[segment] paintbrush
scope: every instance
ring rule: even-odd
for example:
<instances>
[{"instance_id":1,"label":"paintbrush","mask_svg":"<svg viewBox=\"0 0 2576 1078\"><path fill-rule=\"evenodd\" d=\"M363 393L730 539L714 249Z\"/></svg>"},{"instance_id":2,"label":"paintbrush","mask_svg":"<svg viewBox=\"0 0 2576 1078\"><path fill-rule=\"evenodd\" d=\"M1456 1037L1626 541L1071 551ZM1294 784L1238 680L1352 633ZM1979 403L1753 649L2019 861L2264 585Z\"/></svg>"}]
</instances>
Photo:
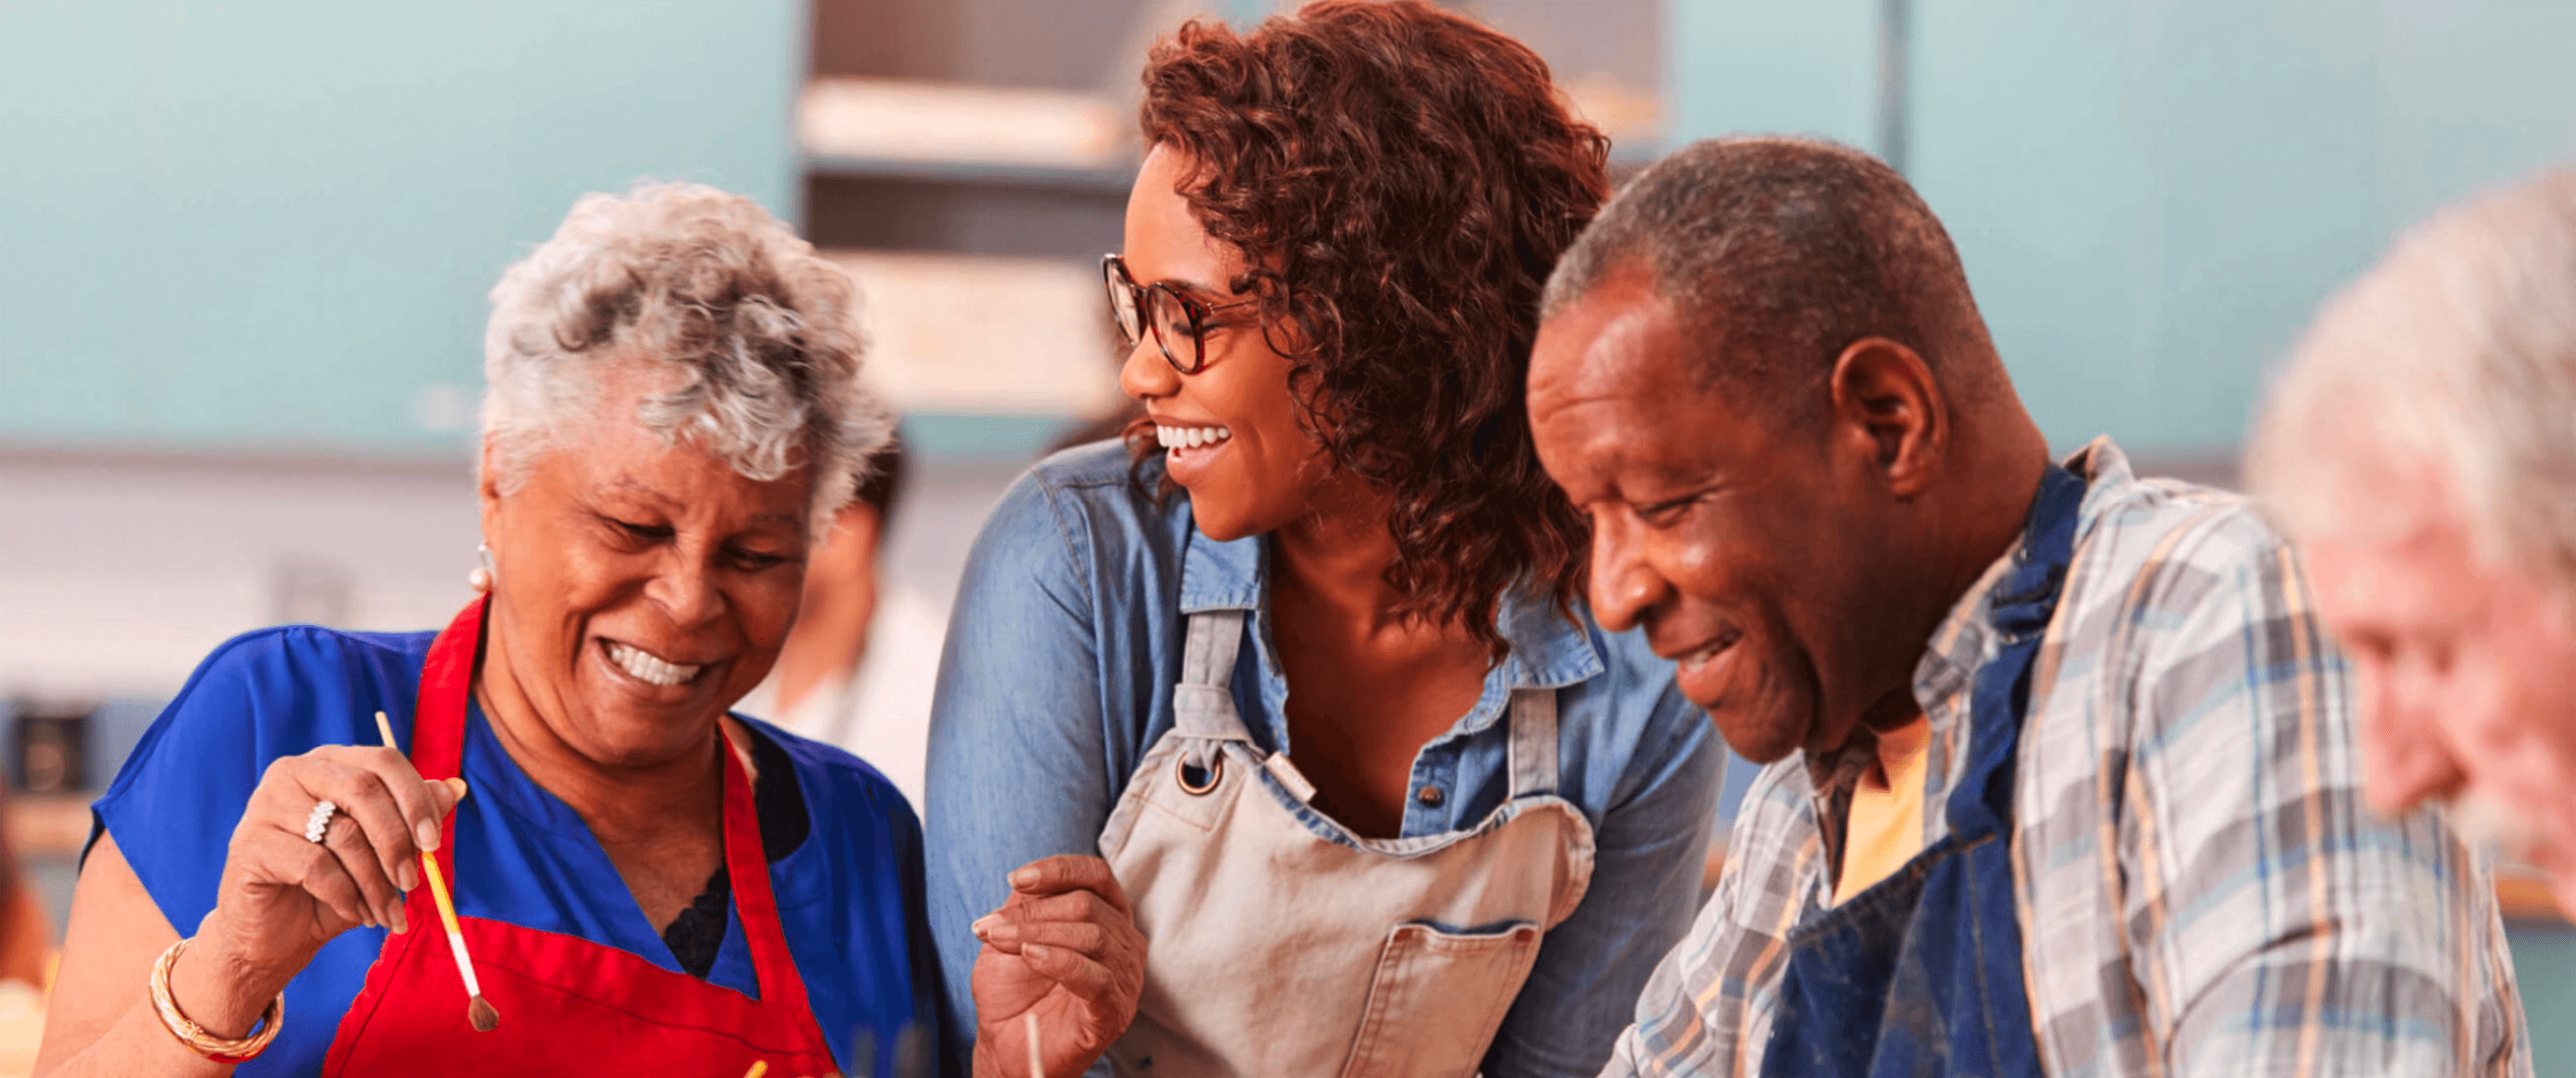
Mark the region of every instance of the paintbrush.
<instances>
[{"instance_id":1,"label":"paintbrush","mask_svg":"<svg viewBox=\"0 0 2576 1078\"><path fill-rule=\"evenodd\" d=\"M453 906L450 894L434 854L424 851L419 857L455 961L469 997L467 1015L472 1028L478 1032L490 1032L496 1028L499 1020L497 1010L482 994ZM387 715L379 709L374 715L383 746L389 749L398 748Z\"/></svg>"},{"instance_id":2,"label":"paintbrush","mask_svg":"<svg viewBox=\"0 0 2576 1078\"><path fill-rule=\"evenodd\" d=\"M1024 1029L1028 1047L1029 1068L1032 1078L1045 1078L1045 1074L1040 1037L1040 1022L1033 1009L1024 1013Z\"/></svg>"},{"instance_id":3,"label":"paintbrush","mask_svg":"<svg viewBox=\"0 0 2576 1078\"><path fill-rule=\"evenodd\" d=\"M763 1078L768 1068L768 1063L756 1060L743 1078Z\"/></svg>"}]
</instances>

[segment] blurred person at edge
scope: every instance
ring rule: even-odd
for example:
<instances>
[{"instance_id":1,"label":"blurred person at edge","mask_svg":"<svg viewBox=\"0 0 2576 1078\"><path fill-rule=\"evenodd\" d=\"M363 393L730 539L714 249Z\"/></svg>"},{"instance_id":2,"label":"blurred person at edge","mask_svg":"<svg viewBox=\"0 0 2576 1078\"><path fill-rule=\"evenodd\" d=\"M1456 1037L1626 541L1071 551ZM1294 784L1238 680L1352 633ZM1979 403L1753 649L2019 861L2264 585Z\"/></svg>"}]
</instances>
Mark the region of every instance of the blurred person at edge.
<instances>
[{"instance_id":1,"label":"blurred person at edge","mask_svg":"<svg viewBox=\"0 0 2576 1078\"><path fill-rule=\"evenodd\" d=\"M799 735L841 747L876 767L916 806L920 805L930 711L940 647L946 624L945 610L927 595L884 577L882 560L896 505L902 498L909 457L899 437L869 460L869 473L820 545L809 554L797 621L784 644L773 673L734 707L738 713L763 717Z\"/></svg>"},{"instance_id":2,"label":"blurred person at edge","mask_svg":"<svg viewBox=\"0 0 2576 1078\"><path fill-rule=\"evenodd\" d=\"M2364 778L2373 806L2391 813L2429 802L2449 805L2453 824L2545 870L2561 908L2576 914L2576 171L2559 171L2446 212L2400 240L2378 265L2326 305L2275 387L2248 448L2246 478L2305 556L2320 612L2357 668Z\"/></svg>"},{"instance_id":3,"label":"blurred person at edge","mask_svg":"<svg viewBox=\"0 0 2576 1078\"><path fill-rule=\"evenodd\" d=\"M1069 907L1144 936L1137 1014L1100 1016L1084 1039L1045 1038L1048 1074L1102 1064L1133 1075L1569 1075L1596 1071L1658 956L1687 928L1713 823L1721 750L1639 636L1598 629L1578 596L1585 532L1534 458L1520 401L1539 288L1551 264L1605 197L1605 139L1566 112L1541 59L1516 42L1428 4L1332 2L1270 19L1248 33L1194 21L1151 53L1141 120L1149 151L1127 204L1123 252L1103 263L1109 302L1131 339L1121 386L1147 410L1127 439L1057 453L1006 492L972 551L955 610L933 718L929 806L934 931L953 994L971 971L979 1036L1018 1059L1017 1018L1088 929L1028 922ZM1032 858L1093 852L1094 893L1045 899L1014 888Z\"/></svg>"},{"instance_id":4,"label":"blurred person at edge","mask_svg":"<svg viewBox=\"0 0 2576 1078\"><path fill-rule=\"evenodd\" d=\"M485 336L479 595L440 633L354 633L301 625L256 631L218 647L148 732L97 806L39 1069L47 1075L220 1075L318 1074L741 1074L757 1059L784 1076L881 1069L909 1026L937 1037L942 995L926 945L919 828L899 793L858 759L725 710L768 672L797 612L806 555L892 427L884 407L860 390L853 288L846 276L751 201L690 183L581 198L553 237L501 275ZM498 1028L477 1033L418 864L424 849L439 857ZM401 749L380 747L376 711L388 713Z\"/></svg>"},{"instance_id":5,"label":"blurred person at edge","mask_svg":"<svg viewBox=\"0 0 2576 1078\"><path fill-rule=\"evenodd\" d=\"M5 837L0 837L0 1077L32 1074L46 1014L46 999L56 967L52 928L42 900ZM0 809L5 809L6 796L0 796Z\"/></svg>"},{"instance_id":6,"label":"blurred person at edge","mask_svg":"<svg viewBox=\"0 0 2576 1078\"><path fill-rule=\"evenodd\" d=\"M1819 140L1747 138L1692 143L1631 181L1563 258L1547 287L1528 398L1540 458L1595 524L1589 591L1604 626L1640 626L1738 754L1767 765L1747 792L1709 908L1641 997L1606 1075L2528 1075L2521 1011L2487 868L2432 815L2386 820L2363 808L2352 688L2314 613L2294 554L2241 496L2137 475L2107 437L2054 461L1994 349L1946 230L1903 178L1869 155Z\"/></svg>"}]
</instances>

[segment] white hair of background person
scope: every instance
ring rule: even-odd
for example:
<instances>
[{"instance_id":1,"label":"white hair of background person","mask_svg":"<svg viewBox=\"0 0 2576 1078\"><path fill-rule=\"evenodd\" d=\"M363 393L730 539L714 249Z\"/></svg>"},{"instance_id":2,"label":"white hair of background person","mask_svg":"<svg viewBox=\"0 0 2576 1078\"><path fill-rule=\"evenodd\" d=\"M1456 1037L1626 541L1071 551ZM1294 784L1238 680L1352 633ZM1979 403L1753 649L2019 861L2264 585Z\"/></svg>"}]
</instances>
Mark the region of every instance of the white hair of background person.
<instances>
[{"instance_id":1,"label":"white hair of background person","mask_svg":"<svg viewBox=\"0 0 2576 1078\"><path fill-rule=\"evenodd\" d=\"M747 198L695 183L645 183L620 196L595 192L579 199L553 237L508 269L489 294L482 421L501 492L515 491L533 460L590 417L604 361L642 363L667 371L668 387L646 398L635 419L670 445L687 435L749 480L773 481L801 464L813 479L809 523L818 537L854 492L869 458L892 437L894 413L857 380L865 343L856 323L856 289L847 276L783 223Z\"/></svg>"},{"instance_id":2,"label":"white hair of background person","mask_svg":"<svg viewBox=\"0 0 2576 1078\"><path fill-rule=\"evenodd\" d=\"M2388 468L2429 468L2451 491L2475 551L2490 564L2519 569L2576 593L2576 171L2559 171L2447 211L2405 235L2378 266L2329 302L2275 385L2245 458L2247 483L2291 535L2385 536L2414 522L2392 518L2368 492Z\"/></svg>"}]
</instances>

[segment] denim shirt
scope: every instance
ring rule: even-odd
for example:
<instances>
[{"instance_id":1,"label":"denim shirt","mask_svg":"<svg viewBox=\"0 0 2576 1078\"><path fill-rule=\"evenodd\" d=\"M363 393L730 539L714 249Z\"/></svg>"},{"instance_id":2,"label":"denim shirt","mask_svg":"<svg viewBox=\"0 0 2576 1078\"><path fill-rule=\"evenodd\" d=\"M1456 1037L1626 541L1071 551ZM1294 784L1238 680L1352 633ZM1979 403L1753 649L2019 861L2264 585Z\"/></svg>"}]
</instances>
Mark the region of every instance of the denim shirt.
<instances>
[{"instance_id":1,"label":"denim shirt","mask_svg":"<svg viewBox=\"0 0 2576 1078\"><path fill-rule=\"evenodd\" d=\"M1189 612L1229 608L1250 611L1257 646L1242 648L1232 688L1252 736L1271 751L1288 749L1287 685L1270 640L1263 537L1216 543L1196 531L1185 491L1158 508L1148 494L1162 474L1157 460L1132 480L1125 448L1111 441L1065 451L1033 467L1004 494L973 547L950 625L932 718L926 803L930 916L955 1015L956 1050L972 1047L971 970L980 946L968 926L1008 897L1007 872L1045 855L1098 853L1098 836L1142 757L1174 724L1172 699ZM1477 704L1415 756L1401 834L1409 838L1471 827L1505 800L1509 785L1507 704L1515 687L1558 687L1560 796L1577 806L1595 829L1597 852L1589 888L1577 911L1545 937L1534 968L1490 1049L1482 1072L1489 1076L1592 1075L1605 1061L1653 967L1690 926L1715 813L1724 753L1708 719L1673 688L1671 665L1651 654L1639 634L1603 632L1579 603L1571 623L1546 599L1514 595L1497 615L1511 654L1489 670Z\"/></svg>"}]
</instances>

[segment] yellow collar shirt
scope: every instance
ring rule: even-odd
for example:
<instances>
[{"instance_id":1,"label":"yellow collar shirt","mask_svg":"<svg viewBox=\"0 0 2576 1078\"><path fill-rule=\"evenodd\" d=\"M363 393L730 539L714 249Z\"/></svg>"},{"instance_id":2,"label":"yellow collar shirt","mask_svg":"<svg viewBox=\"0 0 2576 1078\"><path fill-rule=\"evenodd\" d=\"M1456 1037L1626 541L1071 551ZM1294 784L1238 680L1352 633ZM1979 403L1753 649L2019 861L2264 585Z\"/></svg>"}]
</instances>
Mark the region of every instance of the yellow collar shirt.
<instances>
[{"instance_id":1,"label":"yellow collar shirt","mask_svg":"<svg viewBox=\"0 0 2576 1078\"><path fill-rule=\"evenodd\" d=\"M1924 814L1926 791L1926 762L1930 728L1929 717L1918 715L1910 724L1878 734L1875 752L1877 764L1859 778L1852 791L1842 864L1832 899L1837 906L1896 872L1925 848Z\"/></svg>"}]
</instances>

